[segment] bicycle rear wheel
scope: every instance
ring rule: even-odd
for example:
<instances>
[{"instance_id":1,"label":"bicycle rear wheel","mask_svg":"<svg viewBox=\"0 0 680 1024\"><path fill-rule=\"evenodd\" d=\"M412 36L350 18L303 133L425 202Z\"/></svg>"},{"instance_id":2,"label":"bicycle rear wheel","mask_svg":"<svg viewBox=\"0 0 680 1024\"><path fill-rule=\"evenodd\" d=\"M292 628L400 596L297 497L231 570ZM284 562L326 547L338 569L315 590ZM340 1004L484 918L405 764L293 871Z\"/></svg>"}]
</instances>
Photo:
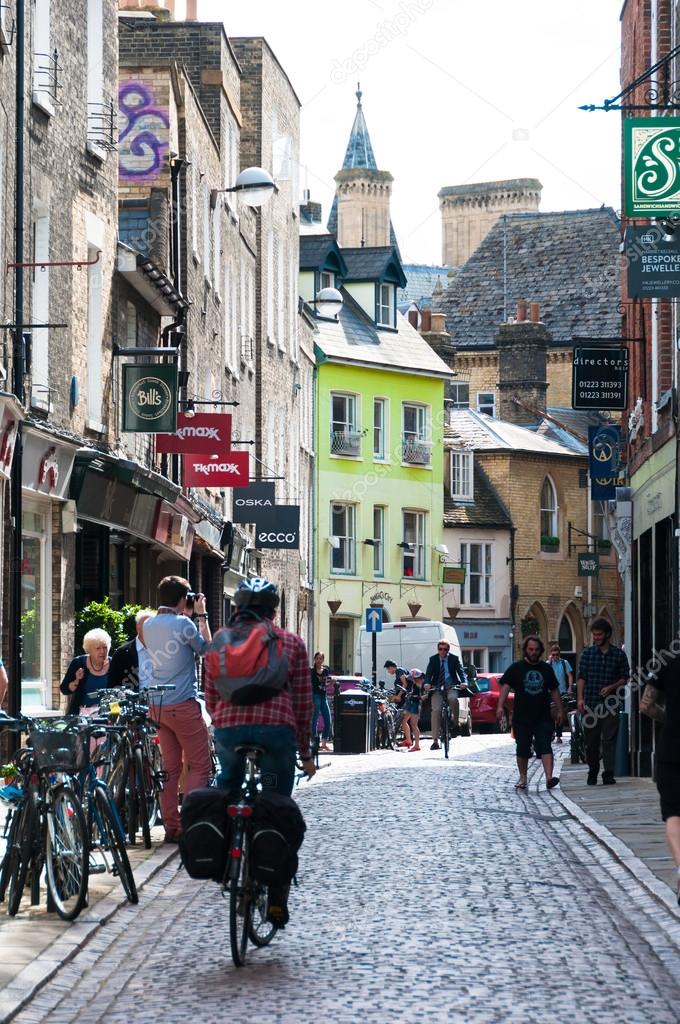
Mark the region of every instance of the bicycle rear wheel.
<instances>
[{"instance_id":1,"label":"bicycle rear wheel","mask_svg":"<svg viewBox=\"0 0 680 1024\"><path fill-rule=\"evenodd\" d=\"M101 786L97 786L94 791L95 817L94 821L98 834L98 844L105 853L109 853L112 859L114 867L113 873L119 877L129 902L137 904L139 900L134 877L126 850L124 833L110 794Z\"/></svg>"},{"instance_id":2,"label":"bicycle rear wheel","mask_svg":"<svg viewBox=\"0 0 680 1024\"><path fill-rule=\"evenodd\" d=\"M230 905L230 941L232 957L235 966L240 967L245 965L249 933L251 928L252 912L252 904L248 889L246 855L247 857L246 841L245 836L241 851L242 855L238 864L238 874L230 879L229 887Z\"/></svg>"},{"instance_id":3,"label":"bicycle rear wheel","mask_svg":"<svg viewBox=\"0 0 680 1024\"><path fill-rule=\"evenodd\" d=\"M441 722L442 744L445 758L448 759L449 755L450 735L450 724L448 706L446 700L446 696L444 696L441 717Z\"/></svg>"},{"instance_id":4,"label":"bicycle rear wheel","mask_svg":"<svg viewBox=\"0 0 680 1024\"><path fill-rule=\"evenodd\" d=\"M86 903L89 872L89 848L86 822L82 807L76 794L66 786L59 786L53 791L51 802L46 811L46 873L48 889L58 915L65 920L73 920Z\"/></svg>"}]
</instances>

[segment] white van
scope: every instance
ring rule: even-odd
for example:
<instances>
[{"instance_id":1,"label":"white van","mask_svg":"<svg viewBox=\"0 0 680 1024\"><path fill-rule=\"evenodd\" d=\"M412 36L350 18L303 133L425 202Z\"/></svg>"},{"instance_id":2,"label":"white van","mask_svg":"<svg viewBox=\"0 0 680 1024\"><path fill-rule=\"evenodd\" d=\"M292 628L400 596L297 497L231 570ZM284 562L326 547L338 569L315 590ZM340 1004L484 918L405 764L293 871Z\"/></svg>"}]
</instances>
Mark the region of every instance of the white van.
<instances>
[{"instance_id":1,"label":"white van","mask_svg":"<svg viewBox=\"0 0 680 1024\"><path fill-rule=\"evenodd\" d=\"M377 644L377 656L376 660L377 678L386 678L383 667L386 660L391 660L407 670L418 668L425 672L430 656L437 653L437 642L442 639L448 642L452 653L456 654L462 663L461 650L456 630L440 621L424 620L383 623L382 631L376 634ZM355 654L355 671L368 678L371 678L372 652L372 634L367 632L364 624L360 627Z\"/></svg>"}]
</instances>

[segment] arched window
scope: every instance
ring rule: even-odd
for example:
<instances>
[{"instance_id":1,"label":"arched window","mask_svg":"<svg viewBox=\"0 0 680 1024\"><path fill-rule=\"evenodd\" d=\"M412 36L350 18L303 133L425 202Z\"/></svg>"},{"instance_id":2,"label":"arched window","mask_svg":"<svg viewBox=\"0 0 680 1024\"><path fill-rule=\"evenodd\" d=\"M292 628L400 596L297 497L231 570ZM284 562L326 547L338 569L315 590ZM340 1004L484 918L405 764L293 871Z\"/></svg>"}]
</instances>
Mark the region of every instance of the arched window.
<instances>
[{"instance_id":1,"label":"arched window","mask_svg":"<svg viewBox=\"0 0 680 1024\"><path fill-rule=\"evenodd\" d=\"M541 491L540 524L541 548L545 550L556 550L559 546L559 537L558 514L557 497L554 485L549 477L545 477Z\"/></svg>"},{"instance_id":2,"label":"arched window","mask_svg":"<svg viewBox=\"0 0 680 1024\"><path fill-rule=\"evenodd\" d=\"M559 628L558 641L560 648L563 652L574 652L575 646L572 627L568 618L565 614L561 620Z\"/></svg>"}]
</instances>

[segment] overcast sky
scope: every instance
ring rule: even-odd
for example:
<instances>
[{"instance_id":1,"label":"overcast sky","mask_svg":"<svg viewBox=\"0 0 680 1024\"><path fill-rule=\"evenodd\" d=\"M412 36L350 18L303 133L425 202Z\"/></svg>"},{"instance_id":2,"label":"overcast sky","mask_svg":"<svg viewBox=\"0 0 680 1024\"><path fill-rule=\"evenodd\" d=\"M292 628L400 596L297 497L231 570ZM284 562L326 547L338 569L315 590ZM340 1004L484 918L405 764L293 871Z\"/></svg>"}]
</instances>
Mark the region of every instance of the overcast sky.
<instances>
[{"instance_id":1,"label":"overcast sky","mask_svg":"<svg viewBox=\"0 0 680 1024\"><path fill-rule=\"evenodd\" d=\"M301 183L323 207L324 223L333 195L333 177L341 165L356 107L356 82L361 81L364 111L378 166L394 175L392 215L404 262L438 263L441 258L441 232L437 193L442 186L518 177L538 177L544 186L541 210L599 207L603 203L620 209L620 114L578 111L580 103L598 103L619 93L619 16L622 0L479 0L346 0L339 6L312 0L271 0L227 4L222 0L198 0L201 20L224 20L228 35L264 35L290 78L301 103Z\"/></svg>"}]
</instances>

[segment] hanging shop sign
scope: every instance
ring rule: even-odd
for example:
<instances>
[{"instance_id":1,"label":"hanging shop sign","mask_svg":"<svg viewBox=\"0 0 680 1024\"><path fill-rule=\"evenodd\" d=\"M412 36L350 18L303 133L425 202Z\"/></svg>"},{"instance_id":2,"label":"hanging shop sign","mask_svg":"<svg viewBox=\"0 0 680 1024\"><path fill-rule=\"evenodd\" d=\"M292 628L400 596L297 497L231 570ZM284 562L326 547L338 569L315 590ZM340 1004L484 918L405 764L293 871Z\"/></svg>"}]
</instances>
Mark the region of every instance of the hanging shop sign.
<instances>
[{"instance_id":1,"label":"hanging shop sign","mask_svg":"<svg viewBox=\"0 0 680 1024\"><path fill-rule=\"evenodd\" d=\"M60 500L66 499L75 457L76 446L62 443L58 439L46 434L34 432L28 428L24 430L22 467L22 488Z\"/></svg>"},{"instance_id":2,"label":"hanging shop sign","mask_svg":"<svg viewBox=\"0 0 680 1024\"><path fill-rule=\"evenodd\" d=\"M619 425L608 425L589 426L589 458L591 479L615 476L619 474L621 443L621 433Z\"/></svg>"},{"instance_id":3,"label":"hanging shop sign","mask_svg":"<svg viewBox=\"0 0 680 1024\"><path fill-rule=\"evenodd\" d=\"M445 584L464 584L466 576L466 567L443 567L443 578L442 582Z\"/></svg>"},{"instance_id":4,"label":"hanging shop sign","mask_svg":"<svg viewBox=\"0 0 680 1024\"><path fill-rule=\"evenodd\" d=\"M177 366L173 364L123 364L123 432L170 433L175 431L177 423Z\"/></svg>"},{"instance_id":5,"label":"hanging shop sign","mask_svg":"<svg viewBox=\"0 0 680 1024\"><path fill-rule=\"evenodd\" d=\"M230 451L232 418L231 414L199 413L189 417L186 413L178 413L177 418L177 430L171 434L159 434L156 439L156 451L160 454L203 454L212 455Z\"/></svg>"},{"instance_id":6,"label":"hanging shop sign","mask_svg":"<svg viewBox=\"0 0 680 1024\"><path fill-rule=\"evenodd\" d=\"M300 549L300 505L275 505L267 512L258 512L255 535L255 544L258 549Z\"/></svg>"},{"instance_id":7,"label":"hanging shop sign","mask_svg":"<svg viewBox=\"0 0 680 1024\"><path fill-rule=\"evenodd\" d=\"M626 486L626 480L625 476L615 477L597 477L591 476L591 499L594 501L615 500L616 496L616 488Z\"/></svg>"},{"instance_id":8,"label":"hanging shop sign","mask_svg":"<svg viewBox=\"0 0 680 1024\"><path fill-rule=\"evenodd\" d=\"M585 348L575 347L573 351L572 378L572 405L573 409L625 410L627 406L628 388L628 348L599 347Z\"/></svg>"},{"instance_id":9,"label":"hanging shop sign","mask_svg":"<svg viewBox=\"0 0 680 1024\"><path fill-rule=\"evenodd\" d=\"M248 487L239 491L237 495L234 495L232 521L240 524L253 523L257 522L262 513L268 514L275 505L275 486L273 482L254 481L250 483Z\"/></svg>"},{"instance_id":10,"label":"hanging shop sign","mask_svg":"<svg viewBox=\"0 0 680 1024\"><path fill-rule=\"evenodd\" d=\"M246 487L249 483L249 452L229 451L211 459L201 455L184 455L183 460L183 482L185 487L211 488L240 487Z\"/></svg>"},{"instance_id":11,"label":"hanging shop sign","mask_svg":"<svg viewBox=\"0 0 680 1024\"><path fill-rule=\"evenodd\" d=\"M626 229L624 250L626 259L627 279L627 293L630 298L671 298L680 297L680 236L665 236L658 224L645 227L630 227Z\"/></svg>"},{"instance_id":12,"label":"hanging shop sign","mask_svg":"<svg viewBox=\"0 0 680 1024\"><path fill-rule=\"evenodd\" d=\"M625 214L629 217L680 216L680 119L663 117L659 118L624 118L624 174Z\"/></svg>"},{"instance_id":13,"label":"hanging shop sign","mask_svg":"<svg viewBox=\"0 0 680 1024\"><path fill-rule=\"evenodd\" d=\"M585 552L577 553L577 575L580 577L595 577L599 575L599 556L597 553Z\"/></svg>"}]
</instances>

